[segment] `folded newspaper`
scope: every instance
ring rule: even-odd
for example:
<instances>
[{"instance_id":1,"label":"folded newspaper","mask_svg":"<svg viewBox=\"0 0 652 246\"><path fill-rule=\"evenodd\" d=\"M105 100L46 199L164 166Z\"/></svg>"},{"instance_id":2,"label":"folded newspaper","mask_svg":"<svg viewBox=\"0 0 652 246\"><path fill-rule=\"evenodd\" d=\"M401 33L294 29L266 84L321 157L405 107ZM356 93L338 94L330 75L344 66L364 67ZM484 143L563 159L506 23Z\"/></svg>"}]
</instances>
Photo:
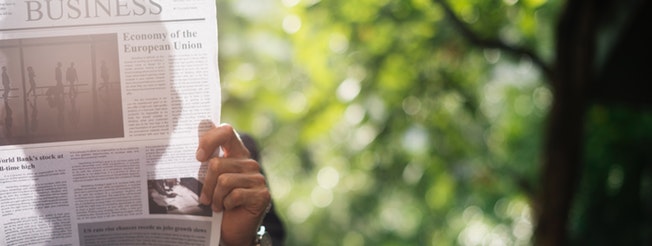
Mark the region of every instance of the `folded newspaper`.
<instances>
[{"instance_id":1,"label":"folded newspaper","mask_svg":"<svg viewBox=\"0 0 652 246\"><path fill-rule=\"evenodd\" d=\"M221 213L215 213L198 202L206 165L196 161L194 157L199 135L220 119L220 91L217 60L217 25L215 0L0 0L0 62L2 82L0 91L0 245L217 245L220 237Z\"/></svg>"}]
</instances>

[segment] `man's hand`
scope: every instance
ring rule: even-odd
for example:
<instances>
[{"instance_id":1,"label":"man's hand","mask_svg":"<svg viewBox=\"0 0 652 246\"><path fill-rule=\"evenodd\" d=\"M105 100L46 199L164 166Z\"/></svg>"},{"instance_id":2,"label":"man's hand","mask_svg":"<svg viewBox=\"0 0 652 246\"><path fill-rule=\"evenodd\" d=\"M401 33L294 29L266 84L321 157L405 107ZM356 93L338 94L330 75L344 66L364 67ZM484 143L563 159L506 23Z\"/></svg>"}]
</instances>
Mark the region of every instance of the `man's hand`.
<instances>
[{"instance_id":1,"label":"man's hand","mask_svg":"<svg viewBox=\"0 0 652 246\"><path fill-rule=\"evenodd\" d=\"M200 138L197 153L197 160L204 162L209 160L208 169L200 196L200 204L211 205L213 212L224 211L221 229L221 245L252 245L259 225L271 200L270 194L266 184L265 177L261 174L259 163L250 157L250 153L244 145L235 131L230 125L223 124L209 130ZM220 147L224 153L223 157L210 157Z\"/></svg>"}]
</instances>

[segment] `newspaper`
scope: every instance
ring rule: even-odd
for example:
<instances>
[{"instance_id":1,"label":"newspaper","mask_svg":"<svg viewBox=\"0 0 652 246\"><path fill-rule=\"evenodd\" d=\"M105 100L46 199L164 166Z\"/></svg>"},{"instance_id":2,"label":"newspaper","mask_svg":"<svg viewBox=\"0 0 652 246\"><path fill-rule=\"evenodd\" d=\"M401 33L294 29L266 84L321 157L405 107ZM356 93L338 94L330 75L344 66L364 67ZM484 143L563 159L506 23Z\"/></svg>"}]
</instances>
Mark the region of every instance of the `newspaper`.
<instances>
[{"instance_id":1,"label":"newspaper","mask_svg":"<svg viewBox=\"0 0 652 246\"><path fill-rule=\"evenodd\" d=\"M214 213L197 202L207 164L195 160L198 136L220 118L220 92L217 59L217 26L215 1L210 0L0 0L0 62L2 82L0 88L0 245L217 245L220 237L221 213Z\"/></svg>"}]
</instances>

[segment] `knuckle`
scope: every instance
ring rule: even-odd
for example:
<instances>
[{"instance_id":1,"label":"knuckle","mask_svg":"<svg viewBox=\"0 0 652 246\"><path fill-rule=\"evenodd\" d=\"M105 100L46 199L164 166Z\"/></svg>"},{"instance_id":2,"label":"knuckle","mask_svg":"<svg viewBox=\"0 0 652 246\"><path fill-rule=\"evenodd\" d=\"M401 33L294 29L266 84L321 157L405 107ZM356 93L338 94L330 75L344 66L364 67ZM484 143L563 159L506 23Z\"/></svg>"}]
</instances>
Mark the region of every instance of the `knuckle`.
<instances>
[{"instance_id":1,"label":"knuckle","mask_svg":"<svg viewBox=\"0 0 652 246\"><path fill-rule=\"evenodd\" d=\"M244 198L244 196L243 192L239 189L233 189L235 190L231 191L227 198L225 199L224 204L225 202L224 206L229 209L232 208L239 206Z\"/></svg>"},{"instance_id":2,"label":"knuckle","mask_svg":"<svg viewBox=\"0 0 652 246\"><path fill-rule=\"evenodd\" d=\"M256 186L262 186L266 187L266 180L264 176L262 174L258 173L251 178Z\"/></svg>"},{"instance_id":3,"label":"knuckle","mask_svg":"<svg viewBox=\"0 0 652 246\"><path fill-rule=\"evenodd\" d=\"M220 175L217 180L217 186L220 187L228 187L231 182L231 177L229 175L223 174L224 175Z\"/></svg>"},{"instance_id":4,"label":"knuckle","mask_svg":"<svg viewBox=\"0 0 652 246\"><path fill-rule=\"evenodd\" d=\"M234 189L234 190L230 192L229 196L229 200L234 203L236 203L242 199L242 193L240 189Z\"/></svg>"},{"instance_id":5,"label":"knuckle","mask_svg":"<svg viewBox=\"0 0 652 246\"><path fill-rule=\"evenodd\" d=\"M258 162L252 159L247 159L243 161L243 163L244 169L249 172L259 172L260 170L260 166Z\"/></svg>"},{"instance_id":6,"label":"knuckle","mask_svg":"<svg viewBox=\"0 0 652 246\"><path fill-rule=\"evenodd\" d=\"M219 127L226 131L230 132L234 131L233 127L231 125L227 123L224 123L219 126Z\"/></svg>"},{"instance_id":7,"label":"knuckle","mask_svg":"<svg viewBox=\"0 0 652 246\"><path fill-rule=\"evenodd\" d=\"M266 186L261 192L260 196L262 197L265 205L271 201L271 195L268 188Z\"/></svg>"},{"instance_id":8,"label":"knuckle","mask_svg":"<svg viewBox=\"0 0 652 246\"><path fill-rule=\"evenodd\" d=\"M210 172L217 173L219 169L220 164L221 162L219 158L212 158L209 163L209 170Z\"/></svg>"}]
</instances>

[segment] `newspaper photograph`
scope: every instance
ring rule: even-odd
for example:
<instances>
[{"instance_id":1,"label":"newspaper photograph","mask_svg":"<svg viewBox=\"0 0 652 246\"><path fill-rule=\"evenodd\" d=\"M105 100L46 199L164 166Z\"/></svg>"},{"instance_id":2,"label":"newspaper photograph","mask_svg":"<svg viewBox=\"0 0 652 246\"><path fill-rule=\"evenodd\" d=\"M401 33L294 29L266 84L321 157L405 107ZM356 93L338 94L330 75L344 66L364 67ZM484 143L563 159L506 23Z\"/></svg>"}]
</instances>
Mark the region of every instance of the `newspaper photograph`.
<instances>
[{"instance_id":1,"label":"newspaper photograph","mask_svg":"<svg viewBox=\"0 0 652 246\"><path fill-rule=\"evenodd\" d=\"M217 56L217 23L215 2L206 0L165 1L161 0L91 0L69 1L27 0L0 0L0 200L0 245L218 245L220 237L221 213L213 213L210 208L198 203L206 164L196 161L195 153L200 135L214 124L219 124L221 103Z\"/></svg>"}]
</instances>

